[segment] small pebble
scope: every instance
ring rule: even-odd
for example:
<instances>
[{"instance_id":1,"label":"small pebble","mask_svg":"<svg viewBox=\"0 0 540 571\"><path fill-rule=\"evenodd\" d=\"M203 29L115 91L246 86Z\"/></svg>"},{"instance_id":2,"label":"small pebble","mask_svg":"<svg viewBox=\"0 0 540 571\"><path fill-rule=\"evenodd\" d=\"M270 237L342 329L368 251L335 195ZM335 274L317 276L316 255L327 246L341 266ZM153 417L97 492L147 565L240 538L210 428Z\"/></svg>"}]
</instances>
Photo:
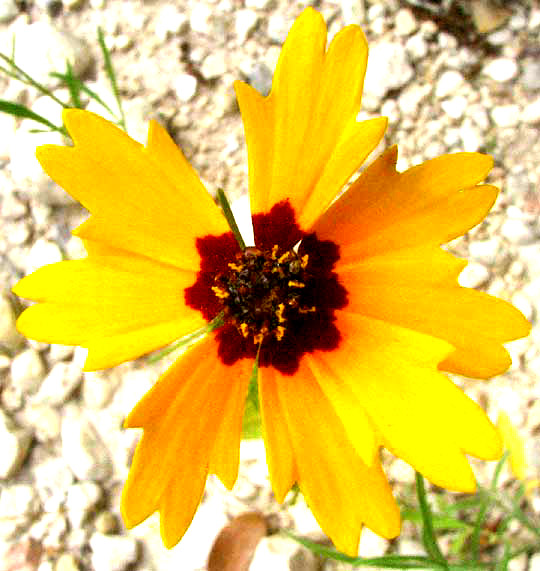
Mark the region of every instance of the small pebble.
<instances>
[{"instance_id":1,"label":"small pebble","mask_svg":"<svg viewBox=\"0 0 540 571\"><path fill-rule=\"evenodd\" d=\"M16 321L15 311L12 304L11 299L8 295L0 295L0 346L5 347L9 352L14 352L23 345L24 345L25 339L17 330L15 325Z\"/></svg>"},{"instance_id":2,"label":"small pebble","mask_svg":"<svg viewBox=\"0 0 540 571\"><path fill-rule=\"evenodd\" d=\"M455 95L464 82L464 78L458 71L452 70L448 70L443 72L437 81L435 89L435 96L440 99Z\"/></svg>"},{"instance_id":3,"label":"small pebble","mask_svg":"<svg viewBox=\"0 0 540 571\"><path fill-rule=\"evenodd\" d=\"M62 452L65 459L72 471L79 480L106 481L112 473L112 462L109 452L96 430L88 420L73 409L69 409L63 419L61 432Z\"/></svg>"},{"instance_id":4,"label":"small pebble","mask_svg":"<svg viewBox=\"0 0 540 571\"><path fill-rule=\"evenodd\" d=\"M540 123L540 97L532 102L526 105L522 113L521 118L522 121L527 124L534 125Z\"/></svg>"},{"instance_id":5,"label":"small pebble","mask_svg":"<svg viewBox=\"0 0 540 571\"><path fill-rule=\"evenodd\" d=\"M131 536L105 535L95 531L90 538L90 547L92 551L91 561L94 569L101 571L124 571L138 559L138 547L137 540Z\"/></svg>"},{"instance_id":6,"label":"small pebble","mask_svg":"<svg viewBox=\"0 0 540 571\"><path fill-rule=\"evenodd\" d=\"M204 60L201 67L201 72L204 78L209 80L215 79L223 75L227 70L227 64L224 53L220 52L216 52L208 55Z\"/></svg>"},{"instance_id":7,"label":"small pebble","mask_svg":"<svg viewBox=\"0 0 540 571\"><path fill-rule=\"evenodd\" d=\"M54 571L80 571L80 567L75 557L71 554L67 553L63 553L57 560L54 567Z\"/></svg>"},{"instance_id":8,"label":"small pebble","mask_svg":"<svg viewBox=\"0 0 540 571\"><path fill-rule=\"evenodd\" d=\"M48 404L54 406L58 406L67 401L80 384L82 380L82 372L77 366L70 363L59 362L54 365L43 381L37 393L34 397L34 402L44 404Z\"/></svg>"},{"instance_id":9,"label":"small pebble","mask_svg":"<svg viewBox=\"0 0 540 571\"><path fill-rule=\"evenodd\" d=\"M187 102L194 98L196 94L197 90L197 79L192 75L183 73L185 74L180 74L174 78L173 83L173 88L179 100L183 102Z\"/></svg>"},{"instance_id":10,"label":"small pebble","mask_svg":"<svg viewBox=\"0 0 540 571\"><path fill-rule=\"evenodd\" d=\"M522 220L515 218L507 218L503 223L501 227L501 235L507 239L510 243L518 245L525 245L530 244L535 241L536 236L531 226Z\"/></svg>"},{"instance_id":11,"label":"small pebble","mask_svg":"<svg viewBox=\"0 0 540 571\"><path fill-rule=\"evenodd\" d=\"M38 390L42 382L46 372L44 364L39 354L36 350L29 348L15 356L11 365L11 381L14 387L26 394L33 394Z\"/></svg>"},{"instance_id":12,"label":"small pebble","mask_svg":"<svg viewBox=\"0 0 540 571\"><path fill-rule=\"evenodd\" d=\"M0 478L3 479L11 478L18 472L27 456L32 439L32 430L27 428L18 427L8 415L0 409ZM4 492L0 496L0 501L2 496Z\"/></svg>"},{"instance_id":13,"label":"small pebble","mask_svg":"<svg viewBox=\"0 0 540 571\"><path fill-rule=\"evenodd\" d=\"M86 481L84 482L79 482L71 486L67 491L66 503L67 515L70 523L73 528L81 527L87 519L101 499L103 494L101 487L93 481Z\"/></svg>"},{"instance_id":14,"label":"small pebble","mask_svg":"<svg viewBox=\"0 0 540 571\"><path fill-rule=\"evenodd\" d=\"M15 18L18 14L19 10L15 1L16 0L0 0L0 23L5 23L9 22Z\"/></svg>"},{"instance_id":15,"label":"small pebble","mask_svg":"<svg viewBox=\"0 0 540 571\"><path fill-rule=\"evenodd\" d=\"M243 44L254 31L259 21L259 16L253 10L247 9L240 9L235 14L235 31L239 44Z\"/></svg>"},{"instance_id":16,"label":"small pebble","mask_svg":"<svg viewBox=\"0 0 540 571\"><path fill-rule=\"evenodd\" d=\"M394 20L395 31L398 36L408 36L412 34L417 30L418 24L414 15L410 10L406 8L402 8L396 13Z\"/></svg>"},{"instance_id":17,"label":"small pebble","mask_svg":"<svg viewBox=\"0 0 540 571\"><path fill-rule=\"evenodd\" d=\"M508 104L499 106L493 107L491 111L491 116L495 124L499 127L506 128L518 126L521 116L520 107L516 104Z\"/></svg>"},{"instance_id":18,"label":"small pebble","mask_svg":"<svg viewBox=\"0 0 540 571\"><path fill-rule=\"evenodd\" d=\"M97 514L94 520L94 525L97 532L104 534L111 534L117 531L118 527L118 521L115 515L108 511L102 511Z\"/></svg>"},{"instance_id":19,"label":"small pebble","mask_svg":"<svg viewBox=\"0 0 540 571\"><path fill-rule=\"evenodd\" d=\"M470 262L461 273L459 277L459 283L462 287L477 288L485 284L490 279L490 270L481 264L476 262Z\"/></svg>"},{"instance_id":20,"label":"small pebble","mask_svg":"<svg viewBox=\"0 0 540 571\"><path fill-rule=\"evenodd\" d=\"M505 83L511 81L518 75L519 71L518 65L513 59L503 58L498 58L487 64L483 69L483 73L495 81L501 83Z\"/></svg>"}]
</instances>

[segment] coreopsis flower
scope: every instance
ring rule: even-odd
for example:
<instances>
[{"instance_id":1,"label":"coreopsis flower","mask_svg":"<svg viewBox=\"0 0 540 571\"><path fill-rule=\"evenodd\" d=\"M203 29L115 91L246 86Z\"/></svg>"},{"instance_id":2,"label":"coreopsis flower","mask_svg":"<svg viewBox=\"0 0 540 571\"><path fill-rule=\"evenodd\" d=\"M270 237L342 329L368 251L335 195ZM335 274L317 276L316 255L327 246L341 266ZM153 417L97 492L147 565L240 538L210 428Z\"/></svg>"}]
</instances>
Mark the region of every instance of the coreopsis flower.
<instances>
[{"instance_id":1,"label":"coreopsis flower","mask_svg":"<svg viewBox=\"0 0 540 571\"><path fill-rule=\"evenodd\" d=\"M400 533L400 517L378 455L382 446L399 456L435 484L452 490L473 491L476 483L466 455L495 460L502 453L499 435L480 407L451 382L444 371L485 379L505 371L511 361L502 343L528 334L530 324L508 303L458 285L457 276L467 263L440 249L440 245L464 233L484 218L496 199L498 189L481 183L493 167L490 157L469 152L443 156L400 173L396 169L397 149L392 147L370 165L338 199L339 192L383 137L386 119L357 122L367 57L366 38L357 26L349 26L337 34L326 51L326 28L319 13L308 8L295 22L283 48L268 98L241 82L236 86L247 142L254 243L241 249L221 212L164 129L152 121L146 146L140 145L110 123L86 111L67 111L63 117L75 147L43 146L36 154L48 174L92 213L73 233L83 239L88 257L47 266L22 279L13 291L38 303L25 310L17 323L21 332L34 339L88 348L87 370L109 367L155 350L216 319L222 326L207 334L180 357L128 415L124 426L144 429L123 494L122 513L128 528L137 525L155 511L160 512L162 537L167 548L176 544L185 532L200 501L208 473L215 474L231 489L237 477L243 408L254 361L258 362L258 390L270 480L279 502L297 481L319 523L341 551L356 554L362 524L388 539Z\"/></svg>"}]
</instances>

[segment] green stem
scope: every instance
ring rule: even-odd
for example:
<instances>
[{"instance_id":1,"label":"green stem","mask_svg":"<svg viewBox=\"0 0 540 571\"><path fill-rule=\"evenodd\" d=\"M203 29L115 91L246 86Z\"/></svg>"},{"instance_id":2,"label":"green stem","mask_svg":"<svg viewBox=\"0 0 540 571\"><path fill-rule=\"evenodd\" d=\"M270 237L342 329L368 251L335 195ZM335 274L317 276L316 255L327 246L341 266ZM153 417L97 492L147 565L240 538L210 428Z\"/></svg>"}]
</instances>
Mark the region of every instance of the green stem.
<instances>
[{"instance_id":1,"label":"green stem","mask_svg":"<svg viewBox=\"0 0 540 571\"><path fill-rule=\"evenodd\" d=\"M64 108L70 107L70 105L62 101L58 98L47 88L35 80L23 70L15 64L15 62L4 54L0 53L0 58L8 64L11 68L17 72L17 74L3 70L6 73L11 77L29 85L35 88L43 94L48 96Z\"/></svg>"},{"instance_id":2,"label":"green stem","mask_svg":"<svg viewBox=\"0 0 540 571\"><path fill-rule=\"evenodd\" d=\"M490 487L490 493L485 493L483 501L480 505L475 524L473 533L471 537L471 550L473 558L473 561L478 562L480 555L480 539L483 526L488 510L493 500L492 497L496 489L499 478L503 467L510 453L506 452L497 464L494 473Z\"/></svg>"},{"instance_id":3,"label":"green stem","mask_svg":"<svg viewBox=\"0 0 540 571\"><path fill-rule=\"evenodd\" d=\"M242 236L237 225L231 208L227 198L223 189L219 188L217 190L217 195L218 201L223 211L223 213L229 225L229 226L239 245L242 250L245 250L246 246Z\"/></svg>"},{"instance_id":4,"label":"green stem","mask_svg":"<svg viewBox=\"0 0 540 571\"><path fill-rule=\"evenodd\" d=\"M428 553L432 558L443 566L443 568L448 569L448 565L444 556L441 551L437 542L433 522L431 511L427 500L423 476L420 473L416 472L416 487L423 523L423 533L422 533L424 545Z\"/></svg>"},{"instance_id":5,"label":"green stem","mask_svg":"<svg viewBox=\"0 0 540 571\"><path fill-rule=\"evenodd\" d=\"M117 85L115 72L110 55L110 53L106 45L103 30L98 26L98 40L103 55L106 72L112 87L113 93L117 103L120 115L119 125L127 132L126 121L121 99Z\"/></svg>"}]
</instances>

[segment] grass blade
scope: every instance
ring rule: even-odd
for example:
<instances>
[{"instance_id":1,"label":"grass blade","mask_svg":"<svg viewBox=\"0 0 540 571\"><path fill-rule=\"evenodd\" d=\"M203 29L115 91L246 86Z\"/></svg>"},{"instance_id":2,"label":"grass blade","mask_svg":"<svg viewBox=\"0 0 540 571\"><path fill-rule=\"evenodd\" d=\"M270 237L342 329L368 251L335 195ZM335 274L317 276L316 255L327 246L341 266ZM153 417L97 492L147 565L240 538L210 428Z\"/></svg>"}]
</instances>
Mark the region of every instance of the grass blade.
<instances>
[{"instance_id":1,"label":"grass blade","mask_svg":"<svg viewBox=\"0 0 540 571\"><path fill-rule=\"evenodd\" d=\"M105 68L109 81L110 81L112 90L117 103L120 115L119 125L127 132L125 117L119 92L117 85L116 78L109 51L106 45L103 31L101 27L98 27L98 41L104 58Z\"/></svg>"},{"instance_id":2,"label":"grass blade","mask_svg":"<svg viewBox=\"0 0 540 571\"><path fill-rule=\"evenodd\" d=\"M416 486L420 509L422 515L423 525L422 536L424 545L428 553L433 559L441 564L443 569L448 569L448 565L445 558L442 553L437 542L436 538L431 510L427 501L423 476L420 473L416 472Z\"/></svg>"},{"instance_id":3,"label":"grass blade","mask_svg":"<svg viewBox=\"0 0 540 571\"><path fill-rule=\"evenodd\" d=\"M52 130L57 131L63 134L66 134L64 127L58 127L44 117L32 111L26 107L20 104L4 100L0 100L0 111L20 118L31 119L47 126Z\"/></svg>"}]
</instances>

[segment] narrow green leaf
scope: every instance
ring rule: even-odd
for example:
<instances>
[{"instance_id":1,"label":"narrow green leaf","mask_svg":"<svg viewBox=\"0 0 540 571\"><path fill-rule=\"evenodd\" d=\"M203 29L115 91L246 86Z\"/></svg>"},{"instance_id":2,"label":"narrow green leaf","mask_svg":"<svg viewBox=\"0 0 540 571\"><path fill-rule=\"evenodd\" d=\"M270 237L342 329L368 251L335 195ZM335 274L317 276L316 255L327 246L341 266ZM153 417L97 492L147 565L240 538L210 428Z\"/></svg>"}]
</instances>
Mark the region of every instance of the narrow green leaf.
<instances>
[{"instance_id":1,"label":"narrow green leaf","mask_svg":"<svg viewBox=\"0 0 540 571\"><path fill-rule=\"evenodd\" d=\"M109 105L107 105L99 95L95 92L89 88L83 83L81 83L80 88L80 89L90 97L96 101L102 106L112 115L116 117L116 115Z\"/></svg>"},{"instance_id":2,"label":"narrow green leaf","mask_svg":"<svg viewBox=\"0 0 540 571\"><path fill-rule=\"evenodd\" d=\"M219 188L217 190L217 195L218 201L223 211L223 213L228 223L230 228L234 235L241 249L245 250L246 246L235 219L229 202L223 189Z\"/></svg>"},{"instance_id":3,"label":"narrow green leaf","mask_svg":"<svg viewBox=\"0 0 540 571\"><path fill-rule=\"evenodd\" d=\"M472 530L473 526L465 522L446 515L436 515L432 514L432 520L434 529L441 530L461 530L465 529ZM402 519L411 521L417 523L422 522L423 518L421 512L414 510L406 510L402 512Z\"/></svg>"},{"instance_id":4,"label":"narrow green leaf","mask_svg":"<svg viewBox=\"0 0 540 571\"><path fill-rule=\"evenodd\" d=\"M69 91L72 103L75 108L79 109L83 109L83 105L80 98L80 82L73 73L73 70L69 60L66 60L66 73L64 74L65 78L64 80Z\"/></svg>"},{"instance_id":5,"label":"narrow green leaf","mask_svg":"<svg viewBox=\"0 0 540 571\"><path fill-rule=\"evenodd\" d=\"M0 111L17 117L31 119L47 126L52 130L63 133L64 132L62 128L55 125L44 117L34 112L22 105L17 103L4 100L0 100Z\"/></svg>"},{"instance_id":6,"label":"narrow green leaf","mask_svg":"<svg viewBox=\"0 0 540 571\"><path fill-rule=\"evenodd\" d=\"M508 541L505 541L504 546L504 550L503 555L501 559L497 564L494 571L508 571L508 565L511 559L511 550Z\"/></svg>"},{"instance_id":7,"label":"narrow green leaf","mask_svg":"<svg viewBox=\"0 0 540 571\"><path fill-rule=\"evenodd\" d=\"M243 419L242 436L243 439L257 439L262 437L260 411L258 393L258 374L259 352L257 352L249 382L247 398L246 399Z\"/></svg>"},{"instance_id":8,"label":"narrow green leaf","mask_svg":"<svg viewBox=\"0 0 540 571\"><path fill-rule=\"evenodd\" d=\"M64 108L69 108L70 106L68 103L64 102L54 95L54 93L46 87L34 79L17 65L12 58L9 57L4 54L0 53L0 58L11 68L12 72L6 72L9 76L35 88L41 93L48 96Z\"/></svg>"},{"instance_id":9,"label":"narrow green leaf","mask_svg":"<svg viewBox=\"0 0 540 571\"><path fill-rule=\"evenodd\" d=\"M425 548L427 552L433 559L441 564L443 569L448 569L448 565L445 558L442 553L437 542L433 524L432 514L427 500L423 476L420 473L416 472L416 487L423 523L422 537Z\"/></svg>"},{"instance_id":10,"label":"narrow green leaf","mask_svg":"<svg viewBox=\"0 0 540 571\"><path fill-rule=\"evenodd\" d=\"M478 507L482 499L476 493L474 496L455 501L454 503L446 505L443 511L447 514L451 514L460 511Z\"/></svg>"},{"instance_id":11,"label":"narrow green leaf","mask_svg":"<svg viewBox=\"0 0 540 571\"><path fill-rule=\"evenodd\" d=\"M203 336L209 333L223 325L223 317L221 313L213 320L207 324L191 333L186 335L168 347L156 353L148 358L148 363L152 364L160 360L166 356L176 351L184 351Z\"/></svg>"},{"instance_id":12,"label":"narrow green leaf","mask_svg":"<svg viewBox=\"0 0 540 571\"><path fill-rule=\"evenodd\" d=\"M283 533L319 556L338 561L345 562L357 567L367 566L392 569L445 569L445 566L438 562L422 556L412 556L390 555L372 558L352 557L338 551L332 548L324 546L296 535L286 530L282 530Z\"/></svg>"},{"instance_id":13,"label":"narrow green leaf","mask_svg":"<svg viewBox=\"0 0 540 571\"><path fill-rule=\"evenodd\" d=\"M479 494L482 499L481 503L480 503L471 538L471 551L474 562L478 562L480 555L480 540L482 531L486 516L490 507L495 502L491 494L487 493L482 494L480 489ZM493 492L496 490L499 478L503 467L509 456L508 450L502 457L497 464L494 473L490 486L490 491Z\"/></svg>"},{"instance_id":14,"label":"narrow green leaf","mask_svg":"<svg viewBox=\"0 0 540 571\"><path fill-rule=\"evenodd\" d=\"M106 72L115 98L117 103L120 115L120 126L127 132L126 122L119 91L117 86L116 75L112 63L110 53L106 45L103 31L101 27L98 27L98 40L103 55Z\"/></svg>"},{"instance_id":15,"label":"narrow green leaf","mask_svg":"<svg viewBox=\"0 0 540 571\"><path fill-rule=\"evenodd\" d=\"M92 90L86 85L77 77L73 76L72 80L77 83L77 88L81 91L88 95L90 98L94 100L107 110L113 117L117 117L114 111L110 107L96 92ZM66 75L58 72L52 72L50 75L56 77L66 83Z\"/></svg>"}]
</instances>

